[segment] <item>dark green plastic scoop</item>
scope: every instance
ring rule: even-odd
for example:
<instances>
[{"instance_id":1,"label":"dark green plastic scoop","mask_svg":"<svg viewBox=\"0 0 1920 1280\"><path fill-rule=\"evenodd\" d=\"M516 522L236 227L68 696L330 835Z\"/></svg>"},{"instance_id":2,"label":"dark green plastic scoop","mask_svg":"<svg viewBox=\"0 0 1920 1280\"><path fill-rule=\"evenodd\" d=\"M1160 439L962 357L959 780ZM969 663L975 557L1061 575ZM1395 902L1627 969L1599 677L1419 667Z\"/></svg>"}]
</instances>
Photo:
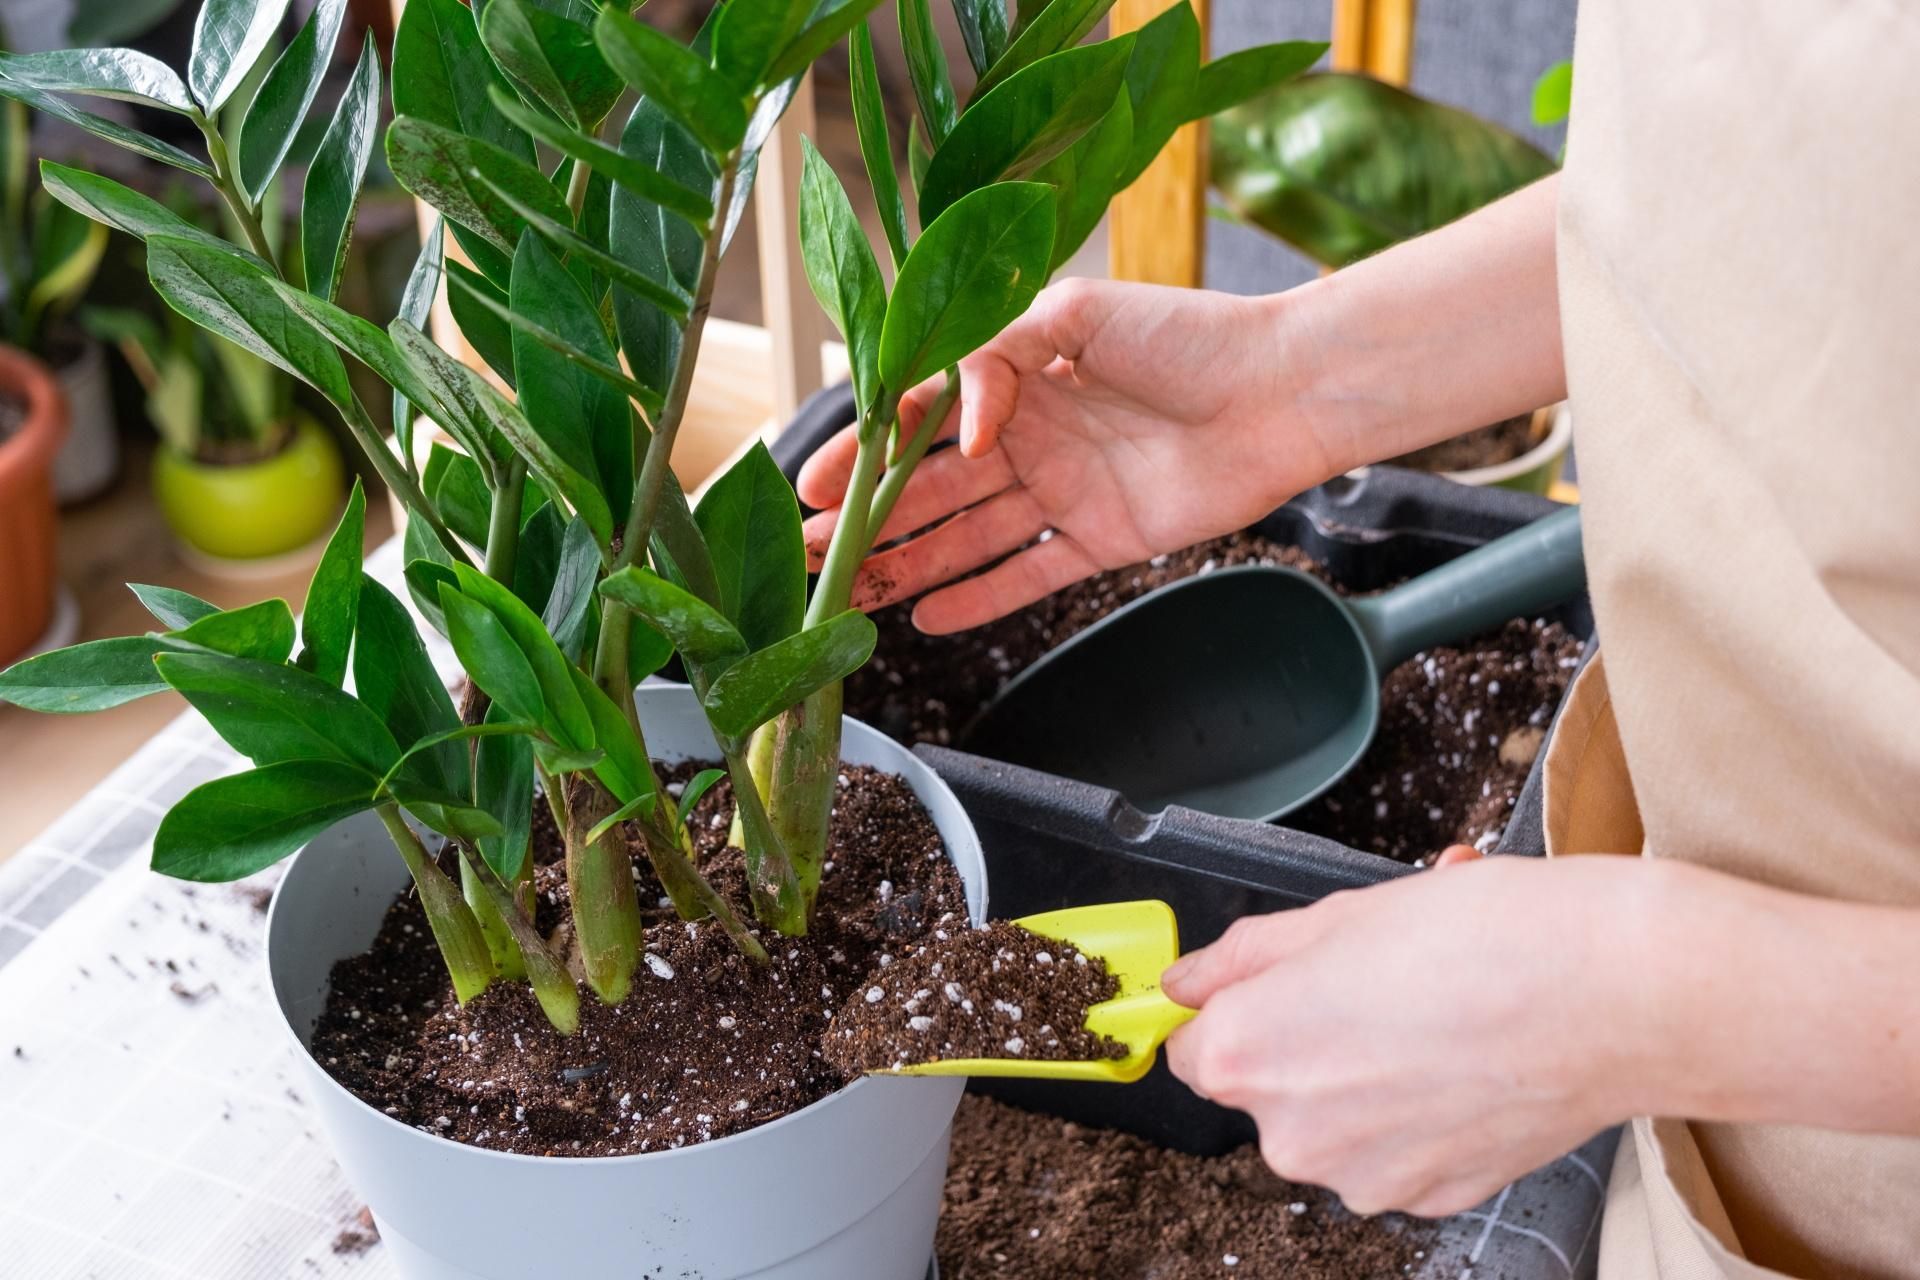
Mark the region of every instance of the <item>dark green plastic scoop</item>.
<instances>
[{"instance_id":1,"label":"dark green plastic scoop","mask_svg":"<svg viewBox=\"0 0 1920 1280\"><path fill-rule=\"evenodd\" d=\"M1169 584L1122 608L1068 641L1019 675L962 735L961 746L974 752L1112 788L1149 813L1172 803L1239 819L1274 820L1327 790L1362 756L1377 729L1382 673L1419 652L1570 600L1585 586L1578 508L1553 514L1377 596L1344 599L1304 572L1276 567L1237 567Z\"/></svg>"}]
</instances>

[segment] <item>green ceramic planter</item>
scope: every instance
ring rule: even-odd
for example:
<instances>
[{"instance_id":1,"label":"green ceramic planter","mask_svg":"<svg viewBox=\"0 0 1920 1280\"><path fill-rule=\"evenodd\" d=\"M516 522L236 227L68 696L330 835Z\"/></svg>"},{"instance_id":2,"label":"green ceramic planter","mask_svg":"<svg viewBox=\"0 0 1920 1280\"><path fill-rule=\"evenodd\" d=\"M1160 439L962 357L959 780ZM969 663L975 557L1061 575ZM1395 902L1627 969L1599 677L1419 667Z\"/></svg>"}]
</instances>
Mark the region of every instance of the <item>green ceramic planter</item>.
<instances>
[{"instance_id":1,"label":"green ceramic planter","mask_svg":"<svg viewBox=\"0 0 1920 1280\"><path fill-rule=\"evenodd\" d=\"M1552 414L1546 436L1536 445L1518 457L1503 463L1469 470L1442 472L1447 478L1470 485L1499 487L1543 495L1549 492L1560 477L1572 436L1571 417L1564 402L1546 411Z\"/></svg>"},{"instance_id":2,"label":"green ceramic planter","mask_svg":"<svg viewBox=\"0 0 1920 1280\"><path fill-rule=\"evenodd\" d=\"M215 465L200 462L162 443L155 455L153 471L154 490L165 519L189 550L220 561L257 561L302 549L326 535L341 507L345 468L332 438L309 417L297 420L293 440L277 455L255 463Z\"/></svg>"}]
</instances>

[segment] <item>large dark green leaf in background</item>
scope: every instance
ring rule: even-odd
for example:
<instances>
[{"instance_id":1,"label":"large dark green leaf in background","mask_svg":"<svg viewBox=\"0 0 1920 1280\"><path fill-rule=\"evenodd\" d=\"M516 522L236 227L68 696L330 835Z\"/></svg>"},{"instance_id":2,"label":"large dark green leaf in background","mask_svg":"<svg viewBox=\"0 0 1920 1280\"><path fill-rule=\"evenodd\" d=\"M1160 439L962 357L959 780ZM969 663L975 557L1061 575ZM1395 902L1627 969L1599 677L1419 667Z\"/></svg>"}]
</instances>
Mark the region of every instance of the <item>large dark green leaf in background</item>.
<instances>
[{"instance_id":1,"label":"large dark green leaf in background","mask_svg":"<svg viewBox=\"0 0 1920 1280\"><path fill-rule=\"evenodd\" d=\"M177 802L162 820L155 836L151 866L159 873L190 881L221 882L236 880L276 863L340 820L372 807L376 777L354 766L331 761L299 760L266 766L202 784Z\"/></svg>"},{"instance_id":2,"label":"large dark green leaf in background","mask_svg":"<svg viewBox=\"0 0 1920 1280\"><path fill-rule=\"evenodd\" d=\"M635 271L690 294L697 281L702 245L702 235L677 214L623 186L616 186L612 197L611 240L613 251ZM643 98L635 107L624 130L618 149L639 163L652 167L685 188L711 192L716 176L700 144L651 100ZM616 283L613 290L616 326L622 350L636 380L664 396L679 355L682 325L658 306Z\"/></svg>"},{"instance_id":3,"label":"large dark green leaf in background","mask_svg":"<svg viewBox=\"0 0 1920 1280\"><path fill-rule=\"evenodd\" d=\"M380 92L380 65L372 36L369 32L353 74L308 170L301 207L302 258L308 291L331 301L338 287L365 172L372 153L379 122Z\"/></svg>"},{"instance_id":4,"label":"large dark green leaf in background","mask_svg":"<svg viewBox=\"0 0 1920 1280\"><path fill-rule=\"evenodd\" d=\"M878 6L881 0L823 0L811 22L778 56L763 78L763 83L774 84L785 82L798 77L819 57L862 22L870 12Z\"/></svg>"},{"instance_id":5,"label":"large dark green leaf in background","mask_svg":"<svg viewBox=\"0 0 1920 1280\"><path fill-rule=\"evenodd\" d=\"M510 332L505 338L510 353L512 334L524 334L643 405L650 411L659 409L662 399L659 393L629 378L618 366L593 357L535 321L532 317L514 310L501 292L491 287L491 280L483 283L465 273L450 276L451 284L478 309L488 312Z\"/></svg>"},{"instance_id":6,"label":"large dark green leaf in background","mask_svg":"<svg viewBox=\"0 0 1920 1280\"><path fill-rule=\"evenodd\" d=\"M274 63L248 107L235 151L238 174L249 197L257 203L286 157L326 74L348 5L346 0L320 0L299 32Z\"/></svg>"},{"instance_id":7,"label":"large dark green leaf in background","mask_svg":"<svg viewBox=\"0 0 1920 1280\"><path fill-rule=\"evenodd\" d=\"M959 361L1018 317L1045 283L1054 237L1054 192L1041 183L998 183L961 197L925 231L902 266L886 314L880 348L880 374L886 386L905 388Z\"/></svg>"},{"instance_id":8,"label":"large dark green leaf in background","mask_svg":"<svg viewBox=\"0 0 1920 1280\"><path fill-rule=\"evenodd\" d=\"M1330 73L1303 76L1214 119L1211 126L1213 179L1233 212L1330 267L1342 266L1458 218L1555 170L1554 160L1519 137L1464 112L1425 100L1365 76Z\"/></svg>"},{"instance_id":9,"label":"large dark green leaf in background","mask_svg":"<svg viewBox=\"0 0 1920 1280\"><path fill-rule=\"evenodd\" d=\"M857 401L862 411L873 406L879 394L879 340L887 304L885 284L866 235L837 176L809 139L803 139L803 164L799 193L798 230L804 267L816 299L845 338Z\"/></svg>"},{"instance_id":10,"label":"large dark green leaf in background","mask_svg":"<svg viewBox=\"0 0 1920 1280\"><path fill-rule=\"evenodd\" d=\"M710 724L723 739L743 740L755 729L823 687L850 674L870 657L878 634L873 622L859 610L848 610L738 660L714 681L702 699Z\"/></svg>"},{"instance_id":11,"label":"large dark green leaf in background","mask_svg":"<svg viewBox=\"0 0 1920 1280\"><path fill-rule=\"evenodd\" d=\"M806 606L805 552L799 508L792 488L764 444L757 442L705 490L694 514L709 549L721 596L721 607L751 649L761 649L798 631Z\"/></svg>"},{"instance_id":12,"label":"large dark green leaf in background","mask_svg":"<svg viewBox=\"0 0 1920 1280\"><path fill-rule=\"evenodd\" d=\"M311 579L301 619L302 647L296 665L337 687L342 684L355 631L360 602L361 564L364 547L365 492L356 478L344 513L330 538Z\"/></svg>"},{"instance_id":13,"label":"large dark green leaf in background","mask_svg":"<svg viewBox=\"0 0 1920 1280\"><path fill-rule=\"evenodd\" d=\"M511 339L519 407L533 426L570 467L594 479L604 499L613 525L625 525L631 501L635 465L630 410L625 399L604 381L517 330ZM511 309L602 363L613 366L618 356L596 309L556 257L537 238L523 238L514 259L510 299Z\"/></svg>"},{"instance_id":14,"label":"large dark green leaf in background","mask_svg":"<svg viewBox=\"0 0 1920 1280\"><path fill-rule=\"evenodd\" d=\"M934 151L919 198L922 223L928 225L959 197L997 181L1026 177L1074 144L1086 132L1105 117L1122 89L1132 46L1130 36L1053 54L1010 78L967 110L946 140Z\"/></svg>"},{"instance_id":15,"label":"large dark green leaf in background","mask_svg":"<svg viewBox=\"0 0 1920 1280\"><path fill-rule=\"evenodd\" d=\"M395 33L392 72L393 113L421 119L497 147L531 164L535 155L531 138L497 112L489 92L491 86L508 87L481 42L473 12L459 0L408 0Z\"/></svg>"},{"instance_id":16,"label":"large dark green leaf in background","mask_svg":"<svg viewBox=\"0 0 1920 1280\"><path fill-rule=\"evenodd\" d=\"M504 150L420 118L402 116L388 128L386 146L389 165L402 185L441 211L448 219L479 235L503 254L511 254L527 224L489 185L478 180L482 174L523 203L557 221L570 224L573 217L561 194L537 168Z\"/></svg>"},{"instance_id":17,"label":"large dark green leaf in background","mask_svg":"<svg viewBox=\"0 0 1920 1280\"><path fill-rule=\"evenodd\" d=\"M886 103L879 79L870 33L864 25L854 30L850 42L850 94L862 156L896 270L905 258L909 244L905 208L886 117ZM999 0L987 0L991 6Z\"/></svg>"},{"instance_id":18,"label":"large dark green leaf in background","mask_svg":"<svg viewBox=\"0 0 1920 1280\"><path fill-rule=\"evenodd\" d=\"M188 84L202 108L209 113L218 110L243 82L273 38L286 11L288 0L203 0L196 22L188 69Z\"/></svg>"},{"instance_id":19,"label":"large dark green leaf in background","mask_svg":"<svg viewBox=\"0 0 1920 1280\"><path fill-rule=\"evenodd\" d=\"M564 530L548 596L542 610L541 621L569 661L579 661L586 636L601 563L600 550L589 527L576 516Z\"/></svg>"},{"instance_id":20,"label":"large dark green leaf in background","mask_svg":"<svg viewBox=\"0 0 1920 1280\"><path fill-rule=\"evenodd\" d=\"M723 155L739 145L746 135L747 119L739 92L697 54L667 36L610 8L603 10L594 27L600 48L608 63L632 87L661 106L675 120L691 132L712 154Z\"/></svg>"},{"instance_id":21,"label":"large dark green leaf in background","mask_svg":"<svg viewBox=\"0 0 1920 1280\"><path fill-rule=\"evenodd\" d=\"M103 97L185 113L197 109L187 89L172 69L149 55L132 49L98 48L19 54L0 52L0 77L23 86L47 92Z\"/></svg>"},{"instance_id":22,"label":"large dark green leaf in background","mask_svg":"<svg viewBox=\"0 0 1920 1280\"><path fill-rule=\"evenodd\" d=\"M952 130L958 113L956 99L939 33L933 22L928 0L897 0L897 17L911 84L920 115L937 150Z\"/></svg>"},{"instance_id":23,"label":"large dark green leaf in background","mask_svg":"<svg viewBox=\"0 0 1920 1280\"><path fill-rule=\"evenodd\" d=\"M726 5L719 15L712 38L714 68L741 94L746 95L758 87L777 56L803 32L816 5L814 0L760 0L756 3Z\"/></svg>"},{"instance_id":24,"label":"large dark green leaf in background","mask_svg":"<svg viewBox=\"0 0 1920 1280\"><path fill-rule=\"evenodd\" d=\"M209 181L214 179L214 171L207 162L165 141L101 116L75 108L59 97L10 80L0 79L0 97L16 100L47 117L56 119L152 160L192 173Z\"/></svg>"},{"instance_id":25,"label":"large dark green leaf in background","mask_svg":"<svg viewBox=\"0 0 1920 1280\"><path fill-rule=\"evenodd\" d=\"M491 497L490 492L477 464L465 453L449 448L437 441L430 446L429 456L421 477L422 489L452 531L470 546L484 548L489 529Z\"/></svg>"},{"instance_id":26,"label":"large dark green leaf in background","mask_svg":"<svg viewBox=\"0 0 1920 1280\"><path fill-rule=\"evenodd\" d=\"M609 68L596 43L591 26L563 13L554 11L535 0L489 0L480 16L479 27L483 43L497 65L528 97L541 103L569 126L588 129L596 127L617 100L623 88L622 80Z\"/></svg>"},{"instance_id":27,"label":"large dark green leaf in background","mask_svg":"<svg viewBox=\"0 0 1920 1280\"><path fill-rule=\"evenodd\" d=\"M193 705L229 745L261 766L289 760L331 760L365 769L378 776L393 765L400 753L392 734L371 710L351 696L298 668L217 654L164 652L153 659L163 679Z\"/></svg>"},{"instance_id":28,"label":"large dark green leaf in background","mask_svg":"<svg viewBox=\"0 0 1920 1280\"><path fill-rule=\"evenodd\" d=\"M1089 34L1116 0L1051 0L1029 19L1030 5L1022 2L1014 37L1002 56L977 82L972 96L975 102L1016 73L1050 55L1077 45Z\"/></svg>"},{"instance_id":29,"label":"large dark green leaf in background","mask_svg":"<svg viewBox=\"0 0 1920 1280\"><path fill-rule=\"evenodd\" d=\"M989 69L1005 52L1010 39L1004 0L953 0L953 6L970 62L977 77L986 74Z\"/></svg>"},{"instance_id":30,"label":"large dark green leaf in background","mask_svg":"<svg viewBox=\"0 0 1920 1280\"><path fill-rule=\"evenodd\" d=\"M310 384L338 408L355 404L345 369L333 344L295 311L275 288L275 279L242 256L229 250L223 253L201 242L155 235L148 240L147 266L150 281L170 306L193 321Z\"/></svg>"}]
</instances>

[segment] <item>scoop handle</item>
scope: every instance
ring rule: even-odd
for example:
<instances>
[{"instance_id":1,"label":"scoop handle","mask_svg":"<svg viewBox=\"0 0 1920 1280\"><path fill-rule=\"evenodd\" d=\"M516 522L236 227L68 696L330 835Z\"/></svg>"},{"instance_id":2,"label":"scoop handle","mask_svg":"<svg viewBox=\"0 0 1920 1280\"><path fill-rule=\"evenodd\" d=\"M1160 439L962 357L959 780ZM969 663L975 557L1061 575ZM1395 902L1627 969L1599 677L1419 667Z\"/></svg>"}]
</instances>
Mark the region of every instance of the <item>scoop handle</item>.
<instances>
[{"instance_id":1,"label":"scoop handle","mask_svg":"<svg viewBox=\"0 0 1920 1280\"><path fill-rule=\"evenodd\" d=\"M1583 590L1586 581L1579 508L1569 507L1520 528L1378 596L1350 600L1349 607L1382 673L1433 645L1458 641L1516 616L1525 615L1565 602Z\"/></svg>"}]
</instances>

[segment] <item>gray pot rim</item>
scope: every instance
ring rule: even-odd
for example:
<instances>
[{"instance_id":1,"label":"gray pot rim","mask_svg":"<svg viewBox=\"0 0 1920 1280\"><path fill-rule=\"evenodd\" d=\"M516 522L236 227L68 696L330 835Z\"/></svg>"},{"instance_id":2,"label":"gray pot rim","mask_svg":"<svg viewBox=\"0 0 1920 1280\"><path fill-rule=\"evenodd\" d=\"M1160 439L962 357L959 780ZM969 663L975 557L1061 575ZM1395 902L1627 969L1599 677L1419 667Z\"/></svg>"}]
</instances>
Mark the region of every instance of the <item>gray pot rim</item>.
<instances>
[{"instance_id":1,"label":"gray pot rim","mask_svg":"<svg viewBox=\"0 0 1920 1280\"><path fill-rule=\"evenodd\" d=\"M301 1039L283 1010L270 964L277 919L283 908L282 882L275 886L265 925L267 943L262 949L262 964L266 967L275 1020L293 1051L313 1064L330 1088L384 1125L407 1135L409 1139L450 1146L466 1154L509 1164L579 1164L599 1167L663 1161L698 1151L720 1150L730 1144L737 1145L781 1128L858 1091L898 1085L899 1078L863 1077L796 1110L744 1131L678 1148L616 1156L545 1156L503 1151L460 1142L419 1129L376 1108L338 1082ZM930 781L960 807L944 779L910 751L864 723L843 716L843 731L872 736L926 773ZM979 910L969 912L977 926L985 919L985 884ZM647 688L687 688L671 681L641 688L643 698ZM303 856L305 846L293 856Z\"/></svg>"}]
</instances>

